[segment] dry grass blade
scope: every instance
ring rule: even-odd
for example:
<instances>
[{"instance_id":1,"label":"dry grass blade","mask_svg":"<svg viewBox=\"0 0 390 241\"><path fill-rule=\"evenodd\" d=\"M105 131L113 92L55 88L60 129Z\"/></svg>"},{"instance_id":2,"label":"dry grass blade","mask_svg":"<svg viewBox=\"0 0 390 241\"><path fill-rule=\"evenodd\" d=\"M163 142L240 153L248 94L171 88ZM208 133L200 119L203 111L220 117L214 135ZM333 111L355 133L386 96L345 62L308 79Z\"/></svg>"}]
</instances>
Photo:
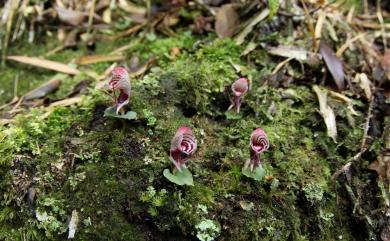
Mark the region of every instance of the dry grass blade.
<instances>
[{"instance_id":1,"label":"dry grass blade","mask_svg":"<svg viewBox=\"0 0 390 241\"><path fill-rule=\"evenodd\" d=\"M7 60L11 60L26 64L35 66L60 72L73 75L77 75L80 74L80 71L76 69L62 63L57 62L49 60L42 59L34 57L20 56L7 56L6 58Z\"/></svg>"},{"instance_id":2,"label":"dry grass blade","mask_svg":"<svg viewBox=\"0 0 390 241\"><path fill-rule=\"evenodd\" d=\"M225 4L217 11L215 23L215 30L219 38L225 38L232 37L236 30L239 24L239 16L235 9L235 5L233 4Z\"/></svg>"},{"instance_id":3,"label":"dry grass blade","mask_svg":"<svg viewBox=\"0 0 390 241\"><path fill-rule=\"evenodd\" d=\"M324 10L320 10L318 15L318 19L315 28L314 36L315 40L315 47L314 45L315 52L317 52L319 47L319 43L320 39L321 39L323 26L326 18L326 12Z\"/></svg>"},{"instance_id":4,"label":"dry grass blade","mask_svg":"<svg viewBox=\"0 0 390 241\"><path fill-rule=\"evenodd\" d=\"M323 42L321 42L320 47L320 52L325 62L328 69L332 75L336 85L339 91L344 89L345 87L345 79L342 61L338 58L334 52L328 45Z\"/></svg>"},{"instance_id":5,"label":"dry grass blade","mask_svg":"<svg viewBox=\"0 0 390 241\"><path fill-rule=\"evenodd\" d=\"M335 115L332 109L327 103L327 94L326 92L321 90L317 85L315 85L312 87L318 98L320 109L320 113L323 118L327 128L327 135L333 139L336 143L337 131Z\"/></svg>"},{"instance_id":6,"label":"dry grass blade","mask_svg":"<svg viewBox=\"0 0 390 241\"><path fill-rule=\"evenodd\" d=\"M344 52L352 43L361 38L365 36L366 34L367 33L362 33L358 35L351 39L349 39L337 50L336 55L337 57L341 57Z\"/></svg>"},{"instance_id":7,"label":"dry grass blade","mask_svg":"<svg viewBox=\"0 0 390 241\"><path fill-rule=\"evenodd\" d=\"M108 62L119 61L124 60L125 57L120 55L91 55L89 56L83 56L76 59L76 63L81 65L85 65L97 63L102 62Z\"/></svg>"}]
</instances>

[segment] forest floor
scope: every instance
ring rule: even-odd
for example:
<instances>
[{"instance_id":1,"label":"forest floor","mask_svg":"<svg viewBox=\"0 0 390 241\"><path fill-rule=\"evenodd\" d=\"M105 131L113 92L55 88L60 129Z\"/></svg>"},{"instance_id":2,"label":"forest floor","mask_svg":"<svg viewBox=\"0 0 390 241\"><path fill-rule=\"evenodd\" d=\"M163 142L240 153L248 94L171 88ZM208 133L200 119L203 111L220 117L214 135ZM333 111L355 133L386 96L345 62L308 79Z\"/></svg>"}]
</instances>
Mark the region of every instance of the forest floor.
<instances>
[{"instance_id":1,"label":"forest floor","mask_svg":"<svg viewBox=\"0 0 390 241\"><path fill-rule=\"evenodd\" d=\"M74 240L198 240L202 241L221 240L390 240L390 156L390 132L389 103L390 55L389 46L390 12L384 0L382 6L369 3L363 6L353 1L330 2L278 1L164 1L118 1L116 6L107 1L87 1L85 5L76 1L36 2L8 0L2 7L2 64L0 81L0 240L63 240L74 234ZM184 125L191 127L198 141L198 149L188 163L194 182L192 186L182 186L172 183L163 176L163 169L173 169L169 156L170 142L177 128ZM104 116L105 110L114 104L105 89L113 69L124 65L131 77L130 102L126 109L136 113L130 120ZM249 136L255 128L262 128L269 138L270 148L260 156L266 173L262 180L256 181L242 174L242 168L250 156ZM240 77L248 78L250 88L242 99L241 111L228 110L233 97L231 84Z\"/></svg>"}]
</instances>

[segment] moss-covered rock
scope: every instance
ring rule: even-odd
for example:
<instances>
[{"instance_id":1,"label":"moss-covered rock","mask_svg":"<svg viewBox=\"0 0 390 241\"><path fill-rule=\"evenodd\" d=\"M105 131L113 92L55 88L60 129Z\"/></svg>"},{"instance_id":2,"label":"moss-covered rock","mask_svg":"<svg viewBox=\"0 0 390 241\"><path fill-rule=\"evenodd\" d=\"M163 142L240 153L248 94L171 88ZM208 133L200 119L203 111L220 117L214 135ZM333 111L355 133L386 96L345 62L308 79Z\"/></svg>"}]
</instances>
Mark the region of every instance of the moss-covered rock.
<instances>
[{"instance_id":1,"label":"moss-covered rock","mask_svg":"<svg viewBox=\"0 0 390 241\"><path fill-rule=\"evenodd\" d=\"M355 128L351 127L346 116L347 107L336 103L339 131L338 144L326 136L326 128L317 110L317 98L309 87L293 85L287 89L265 85L262 77L269 70L253 68L250 72L251 90L244 96L241 113L225 112L229 105L230 85L239 75L233 65L246 65L240 57L241 49L229 40L211 42L192 48L195 38L188 36L179 39L157 39L150 45L137 50L144 60L154 55L160 60L160 67L154 67L147 75L134 80L130 108L138 114L138 120L127 121L103 117L103 112L110 103L101 91L91 90L79 105L71 107L56 107L52 113L45 115L47 109L41 108L18 116L13 123L0 129L1 178L0 189L0 240L61 240L66 238L67 227L72 211L77 210L80 219L76 233L76 240L229 240L338 240L358 240L352 231L356 224L342 205L338 204L336 194L332 187L331 174L349 158L355 155L363 134L361 127L364 121L362 116L354 117ZM194 186L176 186L163 177L162 170L172 167L168 157L169 143L176 129L183 124L191 126L199 142L199 149L188 165L194 177ZM249 135L258 126L267 132L272 147L261 156L268 176L263 181L257 182L244 176L240 171L249 156ZM172 47L181 47L182 54L174 59L165 55ZM34 201L27 198L35 192Z\"/></svg>"}]
</instances>

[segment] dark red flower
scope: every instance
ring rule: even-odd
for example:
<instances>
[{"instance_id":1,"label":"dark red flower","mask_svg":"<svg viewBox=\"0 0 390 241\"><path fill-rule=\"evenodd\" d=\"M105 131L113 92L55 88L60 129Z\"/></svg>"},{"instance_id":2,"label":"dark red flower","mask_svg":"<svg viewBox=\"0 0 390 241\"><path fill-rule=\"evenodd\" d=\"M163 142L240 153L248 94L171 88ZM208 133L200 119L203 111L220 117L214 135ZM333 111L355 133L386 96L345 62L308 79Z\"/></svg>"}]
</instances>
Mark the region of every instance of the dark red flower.
<instances>
[{"instance_id":1,"label":"dark red flower","mask_svg":"<svg viewBox=\"0 0 390 241\"><path fill-rule=\"evenodd\" d=\"M176 132L173 138L172 138L170 150L170 157L171 161L175 164L176 168L180 171L183 166L185 166L186 161L187 161L196 150L197 148L197 141L193 133L191 128L185 126L181 126Z\"/></svg>"},{"instance_id":2,"label":"dark red flower","mask_svg":"<svg viewBox=\"0 0 390 241\"><path fill-rule=\"evenodd\" d=\"M251 165L251 169L258 167L261 162L260 158L260 154L265 151L268 150L269 146L269 141L267 136L263 129L259 128L257 128L257 129L253 131L250 137L250 147L251 147L250 151L251 159L250 163Z\"/></svg>"},{"instance_id":3,"label":"dark red flower","mask_svg":"<svg viewBox=\"0 0 390 241\"><path fill-rule=\"evenodd\" d=\"M234 82L231 87L234 95L232 103L228 110L233 109L231 108L236 107L237 114L238 112L239 114L241 103L241 99L244 94L248 91L249 87L249 83L248 79L244 78L240 78Z\"/></svg>"},{"instance_id":4,"label":"dark red flower","mask_svg":"<svg viewBox=\"0 0 390 241\"><path fill-rule=\"evenodd\" d=\"M112 76L109 82L109 86L112 91L113 91L115 103L116 105L116 113L118 114L121 108L127 104L129 103L129 101L131 90L130 78L128 73L126 69L123 67L115 67L112 72ZM119 95L117 98L115 95L115 91L119 89Z\"/></svg>"}]
</instances>

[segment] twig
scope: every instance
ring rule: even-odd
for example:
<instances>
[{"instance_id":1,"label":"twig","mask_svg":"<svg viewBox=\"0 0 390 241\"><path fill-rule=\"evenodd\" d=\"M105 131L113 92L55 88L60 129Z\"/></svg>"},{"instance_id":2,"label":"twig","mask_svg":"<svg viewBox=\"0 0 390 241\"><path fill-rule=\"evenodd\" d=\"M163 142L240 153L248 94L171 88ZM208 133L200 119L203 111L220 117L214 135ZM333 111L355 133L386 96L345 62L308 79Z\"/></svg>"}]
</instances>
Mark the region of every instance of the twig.
<instances>
[{"instance_id":1,"label":"twig","mask_svg":"<svg viewBox=\"0 0 390 241\"><path fill-rule=\"evenodd\" d=\"M349 159L345 165L344 165L338 170L333 174L332 179L334 181L336 181L341 174L345 172L348 182L351 183L352 181L352 176L350 170L352 164L359 163L361 159L361 156L370 148L367 144L367 139L371 138L368 134L368 130L369 132L371 118L373 117L373 112L375 101L374 95L375 97L374 90L370 100L369 107L365 123L364 133L363 136L361 148L360 152L358 153L353 157Z\"/></svg>"}]
</instances>

